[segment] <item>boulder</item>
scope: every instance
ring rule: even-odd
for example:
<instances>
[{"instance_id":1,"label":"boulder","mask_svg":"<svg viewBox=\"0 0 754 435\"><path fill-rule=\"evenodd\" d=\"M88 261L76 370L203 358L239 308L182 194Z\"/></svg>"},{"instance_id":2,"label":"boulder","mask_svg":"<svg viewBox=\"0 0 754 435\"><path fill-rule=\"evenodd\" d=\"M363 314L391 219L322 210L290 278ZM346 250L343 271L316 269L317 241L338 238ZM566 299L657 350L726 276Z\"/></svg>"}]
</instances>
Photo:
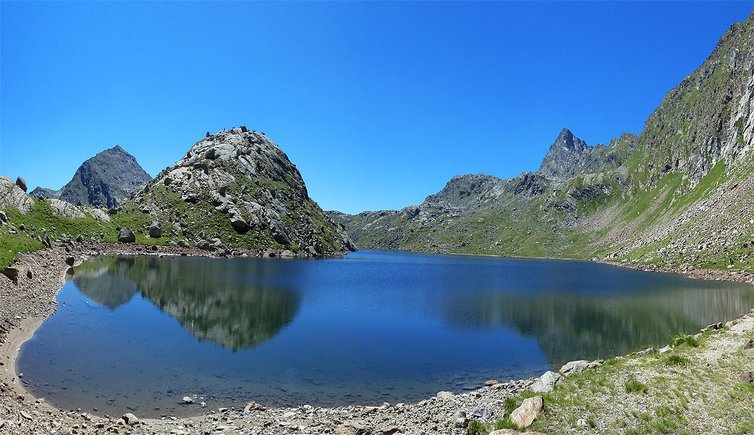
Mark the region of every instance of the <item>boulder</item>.
<instances>
[{"instance_id":1,"label":"boulder","mask_svg":"<svg viewBox=\"0 0 754 435\"><path fill-rule=\"evenodd\" d=\"M184 396L182 399L182 403L185 404L191 404L195 401L189 396Z\"/></svg>"},{"instance_id":2,"label":"boulder","mask_svg":"<svg viewBox=\"0 0 754 435\"><path fill-rule=\"evenodd\" d=\"M455 395L451 392L445 391L441 391L437 393L436 398L439 400L456 400Z\"/></svg>"},{"instance_id":3,"label":"boulder","mask_svg":"<svg viewBox=\"0 0 754 435\"><path fill-rule=\"evenodd\" d=\"M11 267L7 267L1 272L12 281L17 284L19 272L17 268Z\"/></svg>"},{"instance_id":4,"label":"boulder","mask_svg":"<svg viewBox=\"0 0 754 435\"><path fill-rule=\"evenodd\" d=\"M552 390L561 378L561 374L550 371L547 371L541 376L535 380L531 387L531 390L536 393L546 393Z\"/></svg>"},{"instance_id":5,"label":"boulder","mask_svg":"<svg viewBox=\"0 0 754 435\"><path fill-rule=\"evenodd\" d=\"M42 243L44 244L46 248L50 248L52 247L51 242L48 236L48 235L45 234L42 239Z\"/></svg>"},{"instance_id":6,"label":"boulder","mask_svg":"<svg viewBox=\"0 0 754 435\"><path fill-rule=\"evenodd\" d=\"M0 221L3 222L7 222L8 219L7 216L4 211L0 211Z\"/></svg>"},{"instance_id":7,"label":"boulder","mask_svg":"<svg viewBox=\"0 0 754 435\"><path fill-rule=\"evenodd\" d=\"M76 242L81 243L83 243L84 239L82 235L80 234L78 234L76 238Z\"/></svg>"},{"instance_id":8,"label":"boulder","mask_svg":"<svg viewBox=\"0 0 754 435\"><path fill-rule=\"evenodd\" d=\"M243 234L249 231L250 227L248 223L238 214L235 214L230 217L230 221L233 228L237 233Z\"/></svg>"},{"instance_id":9,"label":"boulder","mask_svg":"<svg viewBox=\"0 0 754 435\"><path fill-rule=\"evenodd\" d=\"M23 178L19 176L20 177L17 177L15 184L22 190L25 192L27 192L27 184Z\"/></svg>"},{"instance_id":10,"label":"boulder","mask_svg":"<svg viewBox=\"0 0 754 435\"><path fill-rule=\"evenodd\" d=\"M132 426L136 425L139 421L139 420L134 414L130 413L127 413L122 416L122 418L127 425Z\"/></svg>"},{"instance_id":11,"label":"boulder","mask_svg":"<svg viewBox=\"0 0 754 435\"><path fill-rule=\"evenodd\" d=\"M75 262L75 258L71 256L67 256L69 257L66 257L65 262L68 266L73 266Z\"/></svg>"},{"instance_id":12,"label":"boulder","mask_svg":"<svg viewBox=\"0 0 754 435\"><path fill-rule=\"evenodd\" d=\"M559 371L563 376L568 376L574 373L579 373L586 369L589 365L589 361L583 360L579 360L575 361L571 361L562 366Z\"/></svg>"},{"instance_id":13,"label":"boulder","mask_svg":"<svg viewBox=\"0 0 754 435\"><path fill-rule=\"evenodd\" d=\"M524 429L530 426L543 409L543 400L541 396L534 396L523 401L522 405L517 408L511 413L510 418L513 423L517 425L519 429Z\"/></svg>"},{"instance_id":14,"label":"boulder","mask_svg":"<svg viewBox=\"0 0 754 435\"><path fill-rule=\"evenodd\" d=\"M135 242L136 238L133 232L130 228L126 227L123 227L119 232L118 237L118 241L124 243L131 243Z\"/></svg>"},{"instance_id":15,"label":"boulder","mask_svg":"<svg viewBox=\"0 0 754 435\"><path fill-rule=\"evenodd\" d=\"M154 221L149 227L149 236L152 238L160 238L161 236L161 225L158 221Z\"/></svg>"}]
</instances>

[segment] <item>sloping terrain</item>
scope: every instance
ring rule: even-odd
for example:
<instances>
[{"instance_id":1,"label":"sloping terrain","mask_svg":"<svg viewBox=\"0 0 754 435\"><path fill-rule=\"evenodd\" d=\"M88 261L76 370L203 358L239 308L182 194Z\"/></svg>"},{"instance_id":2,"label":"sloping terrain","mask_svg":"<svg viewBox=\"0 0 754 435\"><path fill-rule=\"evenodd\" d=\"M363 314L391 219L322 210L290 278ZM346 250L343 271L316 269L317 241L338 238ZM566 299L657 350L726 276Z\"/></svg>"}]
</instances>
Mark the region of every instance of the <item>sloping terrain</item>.
<instances>
[{"instance_id":1,"label":"sloping terrain","mask_svg":"<svg viewBox=\"0 0 754 435\"><path fill-rule=\"evenodd\" d=\"M479 176L454 177L442 191L429 197L421 205L396 211L365 212L355 215L331 212L331 216L343 225L359 247L486 254L594 258L679 265L685 263L707 266L751 269L754 265L749 255L754 241L754 201L752 197L754 166L754 14L744 22L731 26L707 60L668 94L647 121L640 136L625 134L606 145L591 147L565 128L558 136L542 162L541 170L504 181L488 175L485 182L470 183Z\"/></svg>"}]
</instances>

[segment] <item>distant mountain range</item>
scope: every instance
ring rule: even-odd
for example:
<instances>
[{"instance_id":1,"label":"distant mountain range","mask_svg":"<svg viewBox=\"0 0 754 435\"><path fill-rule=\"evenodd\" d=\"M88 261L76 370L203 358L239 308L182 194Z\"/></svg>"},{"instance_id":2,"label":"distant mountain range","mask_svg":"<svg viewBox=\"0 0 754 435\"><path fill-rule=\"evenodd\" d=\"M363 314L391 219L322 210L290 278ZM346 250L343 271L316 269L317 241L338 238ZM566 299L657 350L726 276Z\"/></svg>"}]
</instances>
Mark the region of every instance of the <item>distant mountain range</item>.
<instances>
[{"instance_id":1,"label":"distant mountain range","mask_svg":"<svg viewBox=\"0 0 754 435\"><path fill-rule=\"evenodd\" d=\"M703 64L667 94L657 109L650 115L640 135L625 134L606 145L590 146L564 128L545 155L539 171L504 180L488 175L465 175L452 178L441 192L428 196L422 204L398 210L370 211L352 215L332 211L328 214L344 227L359 247L459 253L618 259L629 261L676 264L691 263L704 266L754 268L754 193L754 13L745 22L732 25Z\"/></svg>"},{"instance_id":2,"label":"distant mountain range","mask_svg":"<svg viewBox=\"0 0 754 435\"><path fill-rule=\"evenodd\" d=\"M145 185L151 178L138 163L134 157L118 145L114 147L103 151L84 162L76 171L72 179L58 191L49 188L37 187L30 193L39 198L58 198L76 205L91 205L109 208L117 206L127 199L131 193Z\"/></svg>"}]
</instances>

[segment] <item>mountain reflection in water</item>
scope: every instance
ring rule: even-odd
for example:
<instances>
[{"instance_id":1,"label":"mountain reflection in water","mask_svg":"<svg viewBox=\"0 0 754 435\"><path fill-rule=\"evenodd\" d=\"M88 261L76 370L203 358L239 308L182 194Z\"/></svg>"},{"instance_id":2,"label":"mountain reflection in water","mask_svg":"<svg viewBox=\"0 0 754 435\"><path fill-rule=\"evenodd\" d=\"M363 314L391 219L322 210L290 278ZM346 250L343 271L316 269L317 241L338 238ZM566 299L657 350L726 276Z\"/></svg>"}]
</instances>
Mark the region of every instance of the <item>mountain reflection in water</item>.
<instances>
[{"instance_id":1,"label":"mountain reflection in water","mask_svg":"<svg viewBox=\"0 0 754 435\"><path fill-rule=\"evenodd\" d=\"M217 260L144 256L134 257L99 257L75 269L74 281L80 291L96 302L113 309L128 302L139 292L163 311L180 322L183 327L201 340L209 340L229 349L236 350L255 346L273 337L294 318L300 306L300 295L295 291L284 288L273 288L259 283L274 280L270 275L279 272L272 263L259 262L245 264L240 268L238 262Z\"/></svg>"}]
</instances>

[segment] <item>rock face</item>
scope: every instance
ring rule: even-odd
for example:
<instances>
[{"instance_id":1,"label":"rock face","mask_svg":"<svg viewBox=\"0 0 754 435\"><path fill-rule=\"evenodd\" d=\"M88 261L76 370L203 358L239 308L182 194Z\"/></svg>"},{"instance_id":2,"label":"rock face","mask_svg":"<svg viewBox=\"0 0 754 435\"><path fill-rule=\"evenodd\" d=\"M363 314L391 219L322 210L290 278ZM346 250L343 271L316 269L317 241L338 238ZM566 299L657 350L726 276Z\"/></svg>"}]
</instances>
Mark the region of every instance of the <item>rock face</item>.
<instances>
[{"instance_id":1,"label":"rock face","mask_svg":"<svg viewBox=\"0 0 754 435\"><path fill-rule=\"evenodd\" d=\"M33 199L30 197L18 186L9 178L5 176L0 176L0 209L15 208L24 213L31 209L34 203Z\"/></svg>"},{"instance_id":2,"label":"rock face","mask_svg":"<svg viewBox=\"0 0 754 435\"><path fill-rule=\"evenodd\" d=\"M124 205L124 212L146 213L163 224L162 233L169 232L174 236L183 236L195 243L215 238L225 243L258 248L284 248L320 254L355 249L344 231L325 216L317 204L309 198L306 187L300 173L278 146L261 133L239 127L209 135L193 145L183 158L165 170L135 195L133 200Z\"/></svg>"},{"instance_id":3,"label":"rock face","mask_svg":"<svg viewBox=\"0 0 754 435\"><path fill-rule=\"evenodd\" d=\"M541 164L539 173L547 178L559 180L565 180L581 174L598 172L618 167L622 162L621 154L617 152L615 146L609 147L600 144L594 147L588 146L586 142L577 137L568 129L563 129L548 151ZM624 134L620 140L626 141L632 145L636 138L634 135Z\"/></svg>"},{"instance_id":4,"label":"rock face","mask_svg":"<svg viewBox=\"0 0 754 435\"><path fill-rule=\"evenodd\" d=\"M59 191L38 187L33 190L30 194L42 198L58 198L73 204L86 204L108 208L117 206L127 199L131 193L145 185L151 178L141 167L133 156L117 145L116 146L101 152L86 161L79 167L71 180Z\"/></svg>"}]
</instances>

